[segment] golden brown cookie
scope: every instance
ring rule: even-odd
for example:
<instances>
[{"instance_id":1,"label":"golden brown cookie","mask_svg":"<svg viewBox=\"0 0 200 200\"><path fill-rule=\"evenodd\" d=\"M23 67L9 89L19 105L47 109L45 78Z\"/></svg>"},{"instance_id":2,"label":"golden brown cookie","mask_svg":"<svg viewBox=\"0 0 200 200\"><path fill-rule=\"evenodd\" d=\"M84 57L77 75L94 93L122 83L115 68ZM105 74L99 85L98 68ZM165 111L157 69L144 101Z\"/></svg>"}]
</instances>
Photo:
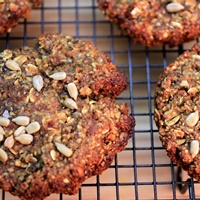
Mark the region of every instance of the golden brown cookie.
<instances>
[{"instance_id":1,"label":"golden brown cookie","mask_svg":"<svg viewBox=\"0 0 200 200\"><path fill-rule=\"evenodd\" d=\"M149 1L145 0L98 0L98 4L100 9L102 10L106 17L108 19L112 22L118 24L124 34L128 34L133 40L133 42L140 42L147 46L152 46L164 44L168 44L171 46L175 46L194 39L200 36L200 5L199 1L195 0L179 0L175 1L159 0L153 0Z\"/></svg>"},{"instance_id":2,"label":"golden brown cookie","mask_svg":"<svg viewBox=\"0 0 200 200\"><path fill-rule=\"evenodd\" d=\"M187 51L177 58L173 63L169 65L160 77L157 86L155 96L155 121L158 127L159 132L163 147L165 148L169 157L177 164L187 171L189 175L200 181L200 155L199 151L200 141L200 81L200 44L196 44L191 51Z\"/></svg>"},{"instance_id":3,"label":"golden brown cookie","mask_svg":"<svg viewBox=\"0 0 200 200\"><path fill-rule=\"evenodd\" d=\"M7 32L11 32L13 28L17 25L20 18L28 18L30 14L31 9L40 6L42 2L42 0L3 0L1 1L0 2L0 34L6 33Z\"/></svg>"},{"instance_id":4,"label":"golden brown cookie","mask_svg":"<svg viewBox=\"0 0 200 200\"><path fill-rule=\"evenodd\" d=\"M1 188L23 199L36 200L43 199L52 193L76 194L83 181L94 175L99 174L109 167L116 153L124 149L132 133L134 126L134 119L130 116L127 104L117 105L114 99L127 87L127 79L110 61L109 57L104 53L100 52L92 43L82 41L66 35L52 34L45 34L39 36L36 40L35 47L25 47L14 51L8 50L3 51L0 55L0 184Z\"/></svg>"}]
</instances>

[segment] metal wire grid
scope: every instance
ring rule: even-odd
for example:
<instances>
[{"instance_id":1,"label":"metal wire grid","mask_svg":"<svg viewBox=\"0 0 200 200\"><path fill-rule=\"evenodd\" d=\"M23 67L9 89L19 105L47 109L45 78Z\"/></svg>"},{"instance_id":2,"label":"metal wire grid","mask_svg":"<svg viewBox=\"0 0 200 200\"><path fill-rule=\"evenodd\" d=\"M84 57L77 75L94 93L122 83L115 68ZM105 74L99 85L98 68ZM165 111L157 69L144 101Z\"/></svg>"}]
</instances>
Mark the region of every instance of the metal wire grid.
<instances>
[{"instance_id":1,"label":"metal wire grid","mask_svg":"<svg viewBox=\"0 0 200 200\"><path fill-rule=\"evenodd\" d=\"M30 18L26 20L21 20L18 26L11 33L0 36L0 50L17 48L21 46L31 45L33 38L43 32L64 33L86 40L94 42L99 49L110 55L112 62L116 64L118 68L126 74L129 79L129 87L121 95L117 100L119 103L126 102L130 104L130 111L136 120L136 124L135 131L125 150L117 155L111 167L101 175L88 179L82 186L77 195L73 196L69 196L60 194L51 195L48 200L60 199L73 200L101 200L108 199L112 200L157 199L167 200L172 199L178 199L182 200L193 199L200 199L200 185L192 179L188 179L186 175L182 175L180 169L170 161L160 143L157 129L153 120L153 102L155 87L159 75L167 65L174 61L176 57L185 50L190 48L196 41L191 42L175 48L170 49L166 46L151 48L146 48L139 44L133 45L128 37L121 36L120 32L116 26L109 23L104 17L98 8L95 0L87 0L83 1L79 0L70 1L64 0L45 0L41 8L33 10ZM19 199L8 194L2 191L2 200ZM186 187L186 190L183 195L180 190L184 191Z\"/></svg>"}]
</instances>

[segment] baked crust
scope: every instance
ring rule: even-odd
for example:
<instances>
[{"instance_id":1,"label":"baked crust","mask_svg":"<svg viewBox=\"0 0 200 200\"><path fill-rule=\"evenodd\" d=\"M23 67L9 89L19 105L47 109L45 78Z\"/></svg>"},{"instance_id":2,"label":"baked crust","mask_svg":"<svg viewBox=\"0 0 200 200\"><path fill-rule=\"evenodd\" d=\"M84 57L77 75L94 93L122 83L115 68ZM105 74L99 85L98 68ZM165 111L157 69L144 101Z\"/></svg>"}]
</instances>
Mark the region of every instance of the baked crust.
<instances>
[{"instance_id":1,"label":"baked crust","mask_svg":"<svg viewBox=\"0 0 200 200\"><path fill-rule=\"evenodd\" d=\"M1 1L0 2L0 34L6 33L7 32L11 32L13 28L17 25L20 18L27 18L30 16L30 12L32 8L35 8L40 6L42 2L42 0L3 0Z\"/></svg>"},{"instance_id":2,"label":"baked crust","mask_svg":"<svg viewBox=\"0 0 200 200\"><path fill-rule=\"evenodd\" d=\"M6 50L0 54L0 123L4 131L3 138L0 144L0 185L2 189L20 197L22 199L38 200L44 198L52 193L76 194L83 181L94 175L99 174L109 167L116 153L124 149L128 141L132 134L134 126L134 119L129 113L128 104L117 105L114 98L121 93L127 86L127 79L110 61L108 57L105 53L101 52L91 43L82 41L66 35L52 34L44 34L37 37L35 47L26 47L14 51ZM18 137L20 126L26 126L25 138L23 134L23 130ZM35 126L29 126L33 121ZM4 124L8 120L10 120L8 124ZM22 124L28 121L26 125Z\"/></svg>"},{"instance_id":3,"label":"baked crust","mask_svg":"<svg viewBox=\"0 0 200 200\"><path fill-rule=\"evenodd\" d=\"M155 94L155 107L154 118L158 128L163 147L166 149L168 155L172 161L179 165L190 174L189 175L200 181L200 155L199 151L200 133L200 122L199 118L200 114L200 84L199 80L200 74L200 44L196 44L191 51L186 51L176 59L174 63L170 64L159 78Z\"/></svg>"},{"instance_id":4,"label":"baked crust","mask_svg":"<svg viewBox=\"0 0 200 200\"><path fill-rule=\"evenodd\" d=\"M168 44L171 46L175 46L194 39L200 35L200 26L199 17L200 19L199 1L194 0L176 1L175 4L169 1L165 0L153 0L149 1L143 0L98 0L99 7L103 12L107 19L114 23L118 24L123 34L128 34L132 38L134 43L139 42L147 46L152 46L164 44Z\"/></svg>"}]
</instances>

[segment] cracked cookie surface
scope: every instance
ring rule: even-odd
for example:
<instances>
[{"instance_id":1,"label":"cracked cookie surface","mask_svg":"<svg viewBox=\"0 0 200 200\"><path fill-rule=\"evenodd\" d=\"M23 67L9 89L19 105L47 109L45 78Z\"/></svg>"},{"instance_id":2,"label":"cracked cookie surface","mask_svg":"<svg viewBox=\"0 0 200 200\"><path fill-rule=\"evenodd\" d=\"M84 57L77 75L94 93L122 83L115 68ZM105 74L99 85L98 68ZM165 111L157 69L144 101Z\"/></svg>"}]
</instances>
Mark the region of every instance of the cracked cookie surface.
<instances>
[{"instance_id":1,"label":"cracked cookie surface","mask_svg":"<svg viewBox=\"0 0 200 200\"><path fill-rule=\"evenodd\" d=\"M139 42L147 46L152 46L164 44L168 44L171 46L175 46L194 39L200 35L200 24L199 20L200 16L200 1L194 0L179 0L175 1L159 0L150 0L152 1L142 0L98 0L99 7L103 12L107 19L114 23L118 24L123 34L128 34L133 40L133 42Z\"/></svg>"},{"instance_id":2,"label":"cracked cookie surface","mask_svg":"<svg viewBox=\"0 0 200 200\"><path fill-rule=\"evenodd\" d=\"M193 46L192 51L186 51L175 60L175 62L169 65L160 77L157 86L155 96L155 107L154 118L158 128L163 147L165 148L169 157L177 164L187 171L189 175L200 181L200 155L199 151L200 137L200 92L200 43Z\"/></svg>"},{"instance_id":3,"label":"cracked cookie surface","mask_svg":"<svg viewBox=\"0 0 200 200\"><path fill-rule=\"evenodd\" d=\"M94 175L99 174L109 167L117 152L123 150L132 134L134 126L134 119L129 113L128 105L124 104L120 105L116 104L115 99L127 86L127 80L124 74L120 72L110 61L109 57L105 53L101 52L91 43L82 41L66 35L52 34L43 34L36 39L34 47L26 47L12 51L7 49L0 54L0 187L6 191L18 196L22 199L38 200L43 199L52 193L76 194L83 181Z\"/></svg>"}]
</instances>

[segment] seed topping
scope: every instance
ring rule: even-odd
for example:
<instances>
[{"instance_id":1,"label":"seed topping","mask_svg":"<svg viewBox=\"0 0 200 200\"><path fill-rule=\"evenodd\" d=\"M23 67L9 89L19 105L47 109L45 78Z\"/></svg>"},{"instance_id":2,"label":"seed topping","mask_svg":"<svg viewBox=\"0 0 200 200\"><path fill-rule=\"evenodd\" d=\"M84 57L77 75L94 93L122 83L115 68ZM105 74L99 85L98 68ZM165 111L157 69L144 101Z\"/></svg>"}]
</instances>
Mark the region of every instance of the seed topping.
<instances>
[{"instance_id":1,"label":"seed topping","mask_svg":"<svg viewBox=\"0 0 200 200\"><path fill-rule=\"evenodd\" d=\"M32 82L33 80L33 86L39 93L43 87L44 83L43 79L41 75L36 75L34 76Z\"/></svg>"},{"instance_id":2,"label":"seed topping","mask_svg":"<svg viewBox=\"0 0 200 200\"><path fill-rule=\"evenodd\" d=\"M5 64L7 68L14 71L21 70L21 68L20 68L18 63L13 60L9 60L11 59L7 60Z\"/></svg>"},{"instance_id":3,"label":"seed topping","mask_svg":"<svg viewBox=\"0 0 200 200\"><path fill-rule=\"evenodd\" d=\"M66 73L64 72L57 72L49 76L51 78L55 80L64 80L66 77Z\"/></svg>"},{"instance_id":4,"label":"seed topping","mask_svg":"<svg viewBox=\"0 0 200 200\"><path fill-rule=\"evenodd\" d=\"M33 140L33 136L29 134L21 134L18 136L14 138L22 144L26 145L30 144Z\"/></svg>"},{"instance_id":5,"label":"seed topping","mask_svg":"<svg viewBox=\"0 0 200 200\"><path fill-rule=\"evenodd\" d=\"M23 126L18 127L15 131L14 134L15 138L16 137L23 133L25 133L25 127Z\"/></svg>"},{"instance_id":6,"label":"seed topping","mask_svg":"<svg viewBox=\"0 0 200 200\"><path fill-rule=\"evenodd\" d=\"M197 140L192 140L190 144L190 152L192 156L193 159L198 153L199 151L199 141Z\"/></svg>"},{"instance_id":7,"label":"seed topping","mask_svg":"<svg viewBox=\"0 0 200 200\"><path fill-rule=\"evenodd\" d=\"M73 154L73 151L69 148L63 144L56 142L55 143L56 147L58 151L64 155L64 156L69 157Z\"/></svg>"},{"instance_id":8,"label":"seed topping","mask_svg":"<svg viewBox=\"0 0 200 200\"><path fill-rule=\"evenodd\" d=\"M12 121L19 125L24 126L28 125L30 121L30 118L26 116L19 116L17 117L12 119Z\"/></svg>"},{"instance_id":9,"label":"seed topping","mask_svg":"<svg viewBox=\"0 0 200 200\"><path fill-rule=\"evenodd\" d=\"M64 103L68 108L73 109L78 109L76 102L72 99L70 98L66 98L64 102Z\"/></svg>"},{"instance_id":10,"label":"seed topping","mask_svg":"<svg viewBox=\"0 0 200 200\"><path fill-rule=\"evenodd\" d=\"M10 120L4 117L0 117L0 126L8 126L10 124Z\"/></svg>"},{"instance_id":11,"label":"seed topping","mask_svg":"<svg viewBox=\"0 0 200 200\"><path fill-rule=\"evenodd\" d=\"M31 134L37 132L39 129L40 131L40 124L36 121L32 122L25 128L25 129L28 134Z\"/></svg>"},{"instance_id":12,"label":"seed topping","mask_svg":"<svg viewBox=\"0 0 200 200\"><path fill-rule=\"evenodd\" d=\"M77 100L78 92L76 85L74 83L70 83L67 85L67 89L70 96L76 101Z\"/></svg>"},{"instance_id":13,"label":"seed topping","mask_svg":"<svg viewBox=\"0 0 200 200\"><path fill-rule=\"evenodd\" d=\"M191 113L187 116L186 121L187 126L192 127L194 127L198 121L199 119L199 114L197 109L195 112Z\"/></svg>"},{"instance_id":14,"label":"seed topping","mask_svg":"<svg viewBox=\"0 0 200 200\"><path fill-rule=\"evenodd\" d=\"M6 152L2 149L0 147L0 161L4 163L8 160L8 156Z\"/></svg>"},{"instance_id":15,"label":"seed topping","mask_svg":"<svg viewBox=\"0 0 200 200\"><path fill-rule=\"evenodd\" d=\"M7 137L4 142L4 146L10 149L13 147L14 143L14 138L12 134L11 136Z\"/></svg>"},{"instance_id":16,"label":"seed topping","mask_svg":"<svg viewBox=\"0 0 200 200\"><path fill-rule=\"evenodd\" d=\"M179 3L174 2L172 3L167 4L166 9L167 11L171 13L176 12L178 12L185 9L185 7Z\"/></svg>"}]
</instances>

